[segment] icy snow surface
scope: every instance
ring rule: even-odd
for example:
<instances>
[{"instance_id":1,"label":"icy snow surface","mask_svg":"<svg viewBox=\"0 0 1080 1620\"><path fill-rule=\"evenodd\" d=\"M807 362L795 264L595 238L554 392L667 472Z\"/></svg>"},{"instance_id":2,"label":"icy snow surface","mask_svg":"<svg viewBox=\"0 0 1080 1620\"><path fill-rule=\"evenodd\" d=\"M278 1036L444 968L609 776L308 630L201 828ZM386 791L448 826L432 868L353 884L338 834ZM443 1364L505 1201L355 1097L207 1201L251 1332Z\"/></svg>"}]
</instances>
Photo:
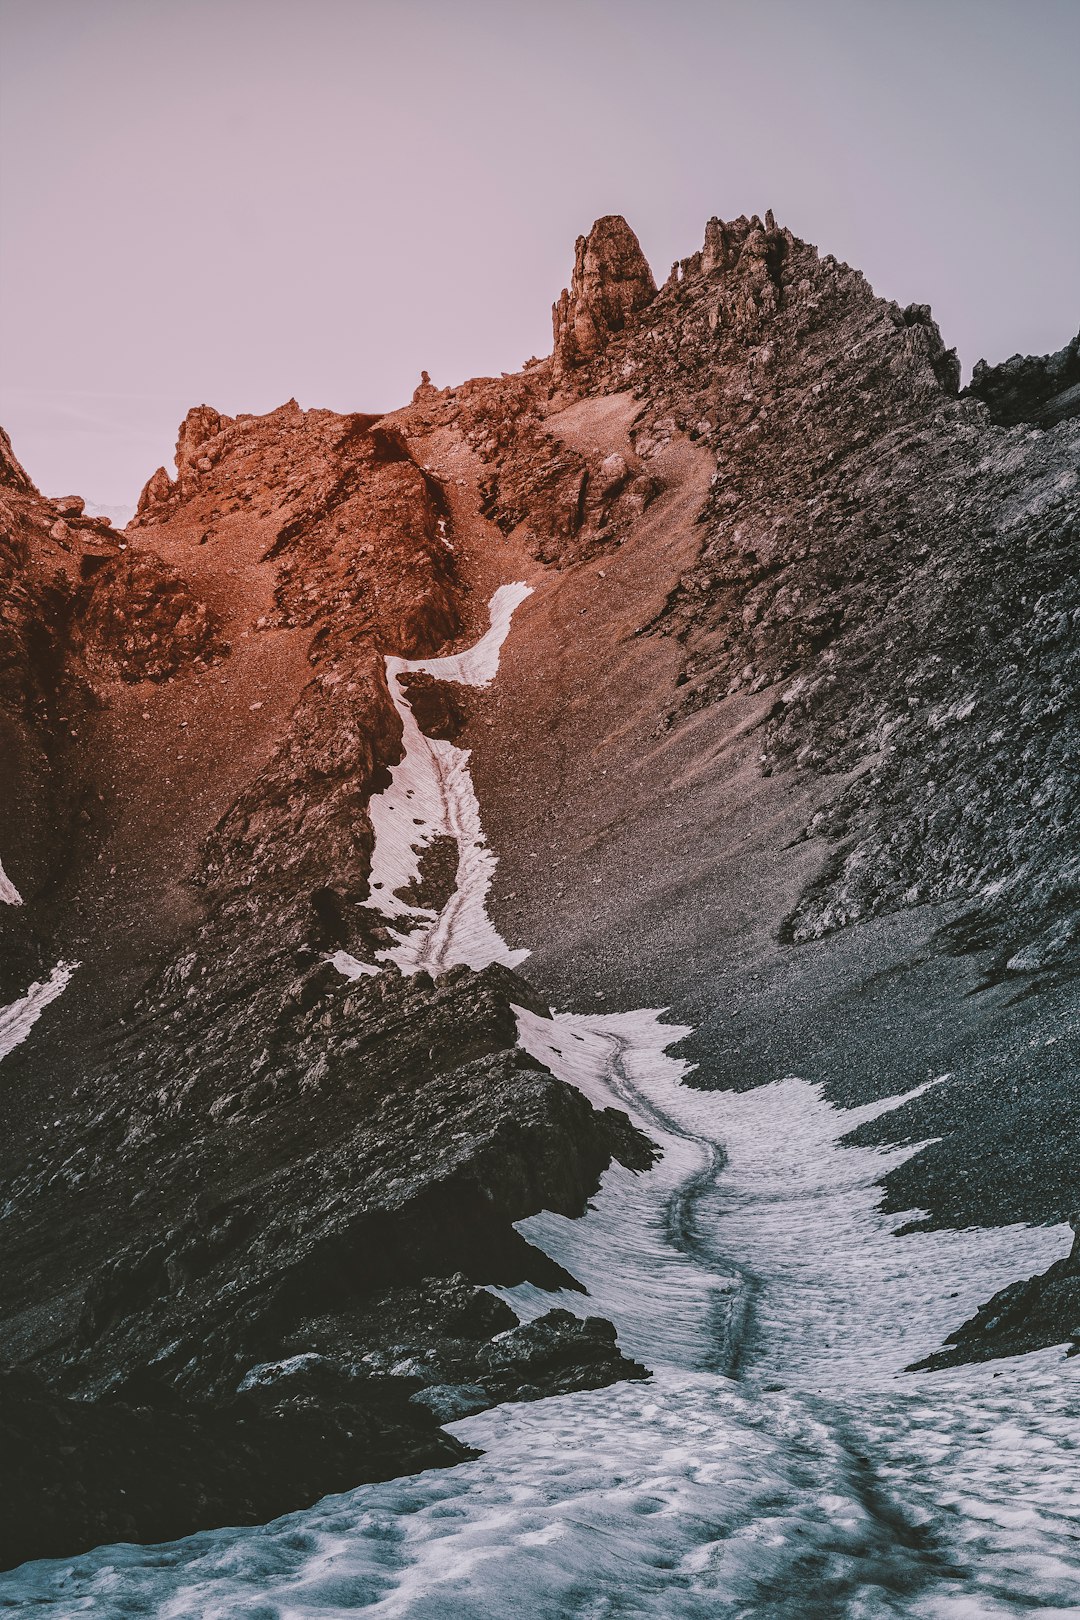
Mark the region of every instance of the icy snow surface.
<instances>
[{"instance_id":1,"label":"icy snow surface","mask_svg":"<svg viewBox=\"0 0 1080 1620\"><path fill-rule=\"evenodd\" d=\"M46 981L35 981L18 1001L0 1009L0 1059L5 1057L24 1040L46 1007L59 996L66 987L77 964L58 963Z\"/></svg>"},{"instance_id":2,"label":"icy snow surface","mask_svg":"<svg viewBox=\"0 0 1080 1620\"><path fill-rule=\"evenodd\" d=\"M485 1455L467 1464L351 1491L260 1528L216 1530L159 1548L106 1547L72 1560L33 1564L0 1579L0 1605L48 1616L154 1616L161 1620L329 1620L361 1612L391 1620L848 1620L976 1620L1080 1618L1080 1366L1060 1350L926 1375L904 1372L1001 1285L1044 1267L1067 1249L1068 1228L893 1234L908 1217L880 1213L880 1177L921 1147L845 1147L846 1134L903 1098L842 1111L797 1077L741 1095L697 1092L682 1084L688 1066L668 1049L687 1033L655 1011L542 1017L520 1010L520 1043L598 1105L624 1107L663 1151L654 1169L639 1175L614 1166L583 1220L541 1214L520 1229L585 1283L590 1294L551 1295L529 1286L501 1291L525 1317L559 1305L613 1318L623 1347L655 1369L651 1381L493 1410L450 1426ZM492 678L520 585L495 596L490 635L457 659L387 663L408 750L377 810L375 863L386 897L415 877L417 834L405 819L422 815L424 837L465 828L457 892L439 918L424 916L388 955L404 968L520 960L498 937L483 910L491 870L463 752L421 737L395 679L407 667L483 684ZM372 970L349 957L336 963L348 977Z\"/></svg>"},{"instance_id":3,"label":"icy snow surface","mask_svg":"<svg viewBox=\"0 0 1080 1620\"><path fill-rule=\"evenodd\" d=\"M531 593L531 587L518 582L500 587L490 602L490 628L473 647L451 656L416 660L386 657L388 686L403 727L404 758L392 771L390 786L368 806L376 837L371 872L372 905L391 921L408 925L394 930L399 942L377 954L409 973L423 968L438 973L458 961L477 969L497 961L514 967L530 953L509 950L486 914L486 902L497 859L484 842L479 807L468 766L470 753L447 740L428 738L420 730L399 682L403 674L424 672L443 680L484 688L494 679L515 608ZM455 891L438 915L395 898L419 877L423 850L438 836L454 837L459 848Z\"/></svg>"},{"instance_id":4,"label":"icy snow surface","mask_svg":"<svg viewBox=\"0 0 1080 1620\"><path fill-rule=\"evenodd\" d=\"M4 871L2 863L0 863L0 903L16 906L21 906L23 902L21 895Z\"/></svg>"},{"instance_id":5,"label":"icy snow surface","mask_svg":"<svg viewBox=\"0 0 1080 1620\"><path fill-rule=\"evenodd\" d=\"M344 977L354 981L367 976L378 976L380 970L376 966L361 961L344 950L339 950L331 954L329 960Z\"/></svg>"}]
</instances>

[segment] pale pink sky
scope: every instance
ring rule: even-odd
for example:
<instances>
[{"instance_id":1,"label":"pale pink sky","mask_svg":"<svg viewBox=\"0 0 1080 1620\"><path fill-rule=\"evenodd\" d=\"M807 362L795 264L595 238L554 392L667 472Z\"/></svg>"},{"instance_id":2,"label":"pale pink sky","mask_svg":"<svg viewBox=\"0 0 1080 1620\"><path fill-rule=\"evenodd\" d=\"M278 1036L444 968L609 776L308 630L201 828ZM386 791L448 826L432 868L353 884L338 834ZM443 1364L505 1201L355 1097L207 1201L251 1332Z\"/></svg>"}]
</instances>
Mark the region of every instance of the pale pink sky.
<instances>
[{"instance_id":1,"label":"pale pink sky","mask_svg":"<svg viewBox=\"0 0 1080 1620\"><path fill-rule=\"evenodd\" d=\"M659 275L700 244L705 218L772 209L798 234L860 267L884 296L929 302L964 362L1060 347L1077 328L1080 274L1079 0L406 0L0 0L0 416L30 472L47 492L127 504L156 465L171 460L178 422L190 404L206 401L227 412L268 410L294 394L302 404L378 411L405 401L424 366L439 385L506 369L550 349L550 303L568 278L575 236L602 213L624 212Z\"/></svg>"}]
</instances>

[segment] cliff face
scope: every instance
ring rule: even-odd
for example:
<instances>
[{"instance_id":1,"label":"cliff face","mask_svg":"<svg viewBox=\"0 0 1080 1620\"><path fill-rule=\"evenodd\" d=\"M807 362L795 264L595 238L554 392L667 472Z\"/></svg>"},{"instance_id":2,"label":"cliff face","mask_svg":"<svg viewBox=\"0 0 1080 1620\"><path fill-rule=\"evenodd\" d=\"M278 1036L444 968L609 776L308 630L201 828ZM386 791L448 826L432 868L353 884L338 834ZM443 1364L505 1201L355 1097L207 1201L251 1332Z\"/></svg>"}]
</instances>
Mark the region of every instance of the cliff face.
<instances>
[{"instance_id":1,"label":"cliff face","mask_svg":"<svg viewBox=\"0 0 1080 1620\"><path fill-rule=\"evenodd\" d=\"M58 892L97 812L98 792L79 767L81 741L102 705L104 681L155 681L223 654L219 620L186 579L152 552L136 559L106 521L85 515L82 498L43 499L15 458L6 434L0 444L0 741L4 762L6 816L3 855L8 877L26 905L0 907L0 996L8 1000L45 966L58 918Z\"/></svg>"},{"instance_id":2,"label":"cliff face","mask_svg":"<svg viewBox=\"0 0 1080 1620\"><path fill-rule=\"evenodd\" d=\"M637 238L620 216L607 216L597 221L587 236L577 238L574 268L570 289L564 289L553 309L553 373L557 378L594 358L614 333L620 332L655 298L656 288L650 269L642 253Z\"/></svg>"},{"instance_id":3,"label":"cliff face","mask_svg":"<svg viewBox=\"0 0 1080 1620\"><path fill-rule=\"evenodd\" d=\"M671 1005L697 1027L698 1084L743 1087L799 1071L850 1101L955 1076L862 1134L939 1139L889 1178L888 1202L944 1223L1059 1219L1076 1206L1077 1087L1065 1053L1078 955L1074 685L1080 621L1073 562L1080 519L1075 343L1058 356L978 369L968 390L926 306L900 308L767 217L708 223L703 246L658 288L628 225L610 216L577 242L572 282L553 309L554 355L516 375L418 391L386 418L284 407L258 419L194 407L180 428L174 474L154 472L125 536L41 496L0 441L0 727L12 770L14 814L0 854L25 906L0 905L5 1001L62 959L82 963L63 996L6 1061L1 1354L30 1374L0 1398L20 1446L47 1429L53 1449L34 1486L60 1504L36 1541L24 1514L11 1557L279 1512L328 1488L459 1456L431 1418L632 1374L607 1325L554 1315L524 1329L481 1284L566 1281L513 1227L541 1207L579 1214L611 1158L642 1169L651 1149L621 1116L597 1113L517 1050L512 1004ZM385 680L384 655L420 658L477 638L492 589L514 578L532 582L490 695L413 675L408 694L425 733L466 743L499 865L493 906L504 937L535 949L529 985L504 969L341 977L334 952L373 967L396 938L372 900L370 802L402 755L402 725ZM64 1444L112 1456L103 1518L57 1489ZM457 857L445 838L430 845L412 903L442 905ZM171 1457L165 1486L132 1518L159 1443ZM255 1455L267 1490L248 1490Z\"/></svg>"}]
</instances>

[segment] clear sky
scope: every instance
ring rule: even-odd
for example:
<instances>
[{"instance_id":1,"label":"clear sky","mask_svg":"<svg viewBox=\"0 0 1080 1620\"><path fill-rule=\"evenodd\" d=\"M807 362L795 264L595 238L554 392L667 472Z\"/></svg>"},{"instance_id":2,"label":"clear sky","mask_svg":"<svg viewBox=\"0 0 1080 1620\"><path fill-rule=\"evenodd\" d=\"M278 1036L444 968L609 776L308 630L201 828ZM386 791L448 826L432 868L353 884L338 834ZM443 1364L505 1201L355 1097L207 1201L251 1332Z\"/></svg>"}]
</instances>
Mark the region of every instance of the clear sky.
<instances>
[{"instance_id":1,"label":"clear sky","mask_svg":"<svg viewBox=\"0 0 1080 1620\"><path fill-rule=\"evenodd\" d=\"M706 218L774 209L780 223L862 269L883 296L929 302L964 364L1060 347L1076 330L1080 311L1080 0L320 0L0 0L0 320L0 415L29 471L49 494L76 492L103 503L132 502L149 472L171 458L179 419L192 403L261 413L293 395L303 404L378 411L405 401L424 366L439 385L509 369L550 350L550 304L570 275L574 238L602 213L625 213L659 276L700 244Z\"/></svg>"}]
</instances>

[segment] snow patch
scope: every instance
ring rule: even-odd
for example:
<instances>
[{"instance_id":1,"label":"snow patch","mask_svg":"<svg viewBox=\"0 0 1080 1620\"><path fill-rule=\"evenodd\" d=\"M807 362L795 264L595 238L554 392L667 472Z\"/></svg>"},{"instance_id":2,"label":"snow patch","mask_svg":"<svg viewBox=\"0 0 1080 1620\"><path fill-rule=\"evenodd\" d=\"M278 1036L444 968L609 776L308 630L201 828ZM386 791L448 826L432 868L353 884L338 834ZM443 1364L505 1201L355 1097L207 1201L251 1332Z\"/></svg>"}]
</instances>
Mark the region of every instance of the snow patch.
<instances>
[{"instance_id":1,"label":"snow patch","mask_svg":"<svg viewBox=\"0 0 1080 1620\"><path fill-rule=\"evenodd\" d=\"M377 976L380 970L376 966L359 960L344 950L338 950L327 958L344 978L354 981L366 976Z\"/></svg>"},{"instance_id":2,"label":"snow patch","mask_svg":"<svg viewBox=\"0 0 1080 1620\"><path fill-rule=\"evenodd\" d=\"M53 970L48 980L34 982L20 999L4 1008L0 1008L0 1059L6 1057L26 1038L46 1007L63 992L78 964L59 963Z\"/></svg>"},{"instance_id":3,"label":"snow patch","mask_svg":"<svg viewBox=\"0 0 1080 1620\"><path fill-rule=\"evenodd\" d=\"M21 906L23 902L22 896L4 872L2 863L0 863L0 903L16 906Z\"/></svg>"},{"instance_id":4,"label":"snow patch","mask_svg":"<svg viewBox=\"0 0 1080 1620\"><path fill-rule=\"evenodd\" d=\"M469 769L470 751L422 734L399 681L403 675L422 672L439 679L484 688L494 679L515 608L532 592L521 582L500 587L489 602L490 628L473 647L445 657L411 660L391 656L385 659L389 689L403 727L403 759L392 769L390 787L370 801L369 811L375 835L368 904L393 923L412 923L392 930L398 942L378 953L380 960L393 962L406 974L426 969L436 974L459 962L478 970L495 961L514 967L526 958L528 950L509 950L487 915L486 903L497 861L484 838L478 804ZM449 836L458 844L458 864L454 892L439 913L404 902L396 895L420 879L422 854L435 838Z\"/></svg>"},{"instance_id":5,"label":"snow patch","mask_svg":"<svg viewBox=\"0 0 1080 1620\"><path fill-rule=\"evenodd\" d=\"M588 1299L569 1293L559 1302L583 1315L600 1310L616 1321L622 1344L654 1365L722 1366L723 1348L706 1338L725 1321L738 1330L752 1297L751 1329L739 1355L759 1377L779 1376L807 1390L875 1387L934 1350L991 1295L1017 1277L1043 1270L1069 1250L1069 1226L978 1228L894 1234L922 1211L881 1212L881 1179L929 1144L869 1147L843 1145L849 1133L921 1094L927 1086L851 1109L836 1108L820 1087L793 1076L743 1093L696 1091L682 1084L690 1066L664 1050L690 1031L664 1023L655 1009L621 1014L556 1014L551 1020L517 1009L521 1046L600 1107L619 1106L664 1149L664 1159L646 1178L612 1167L588 1215L578 1222L545 1213L520 1223L518 1229L590 1288ZM660 1272L665 1292L683 1293L688 1332L673 1298L656 1321ZM503 1290L513 1305L536 1310L539 1290ZM706 1323L694 1303L710 1294L714 1313ZM716 1317L716 1294L724 1291L731 1309Z\"/></svg>"}]
</instances>

